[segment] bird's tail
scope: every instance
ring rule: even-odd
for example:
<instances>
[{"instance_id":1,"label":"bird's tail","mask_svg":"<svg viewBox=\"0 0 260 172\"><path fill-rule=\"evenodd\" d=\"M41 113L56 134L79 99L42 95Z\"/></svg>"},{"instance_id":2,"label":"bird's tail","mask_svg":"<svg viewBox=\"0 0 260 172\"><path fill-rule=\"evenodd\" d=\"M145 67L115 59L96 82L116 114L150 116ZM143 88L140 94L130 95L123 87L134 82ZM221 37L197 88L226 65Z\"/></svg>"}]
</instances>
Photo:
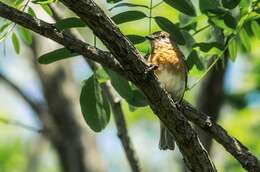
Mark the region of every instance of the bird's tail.
<instances>
[{"instance_id":1,"label":"bird's tail","mask_svg":"<svg viewBox=\"0 0 260 172\"><path fill-rule=\"evenodd\" d=\"M175 139L174 137L170 132L164 125L161 121L160 123L160 134L159 149L164 150L168 150L166 149L173 150L174 150L175 146Z\"/></svg>"}]
</instances>

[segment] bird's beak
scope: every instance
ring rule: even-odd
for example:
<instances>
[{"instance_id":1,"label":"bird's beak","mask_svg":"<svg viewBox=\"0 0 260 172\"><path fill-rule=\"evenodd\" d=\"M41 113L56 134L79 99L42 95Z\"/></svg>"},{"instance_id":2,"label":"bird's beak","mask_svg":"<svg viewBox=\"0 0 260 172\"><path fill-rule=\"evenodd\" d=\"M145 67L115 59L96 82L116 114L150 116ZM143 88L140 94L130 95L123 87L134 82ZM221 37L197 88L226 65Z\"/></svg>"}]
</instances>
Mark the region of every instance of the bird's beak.
<instances>
[{"instance_id":1,"label":"bird's beak","mask_svg":"<svg viewBox=\"0 0 260 172\"><path fill-rule=\"evenodd\" d=\"M154 37L153 37L149 35L144 37L149 40L154 40Z\"/></svg>"}]
</instances>

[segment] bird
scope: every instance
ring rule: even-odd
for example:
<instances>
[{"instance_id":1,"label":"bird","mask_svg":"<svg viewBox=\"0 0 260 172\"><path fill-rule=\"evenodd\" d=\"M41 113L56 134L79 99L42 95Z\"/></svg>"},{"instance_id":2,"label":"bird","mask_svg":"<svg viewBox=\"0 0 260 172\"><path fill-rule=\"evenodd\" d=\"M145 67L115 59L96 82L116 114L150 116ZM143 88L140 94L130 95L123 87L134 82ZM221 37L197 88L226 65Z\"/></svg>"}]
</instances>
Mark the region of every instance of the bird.
<instances>
[{"instance_id":1,"label":"bird","mask_svg":"<svg viewBox=\"0 0 260 172\"><path fill-rule=\"evenodd\" d=\"M160 83L162 88L163 88L168 92L175 103L180 104L183 98L185 91L187 87L187 75L188 71L187 66L185 62L183 54L172 37L168 32L162 31L157 31L145 37L151 42L151 53L148 58L148 64L156 66L154 72ZM175 146L175 141L174 137L161 121L160 124L160 134L159 149L164 150L174 150Z\"/></svg>"}]
</instances>

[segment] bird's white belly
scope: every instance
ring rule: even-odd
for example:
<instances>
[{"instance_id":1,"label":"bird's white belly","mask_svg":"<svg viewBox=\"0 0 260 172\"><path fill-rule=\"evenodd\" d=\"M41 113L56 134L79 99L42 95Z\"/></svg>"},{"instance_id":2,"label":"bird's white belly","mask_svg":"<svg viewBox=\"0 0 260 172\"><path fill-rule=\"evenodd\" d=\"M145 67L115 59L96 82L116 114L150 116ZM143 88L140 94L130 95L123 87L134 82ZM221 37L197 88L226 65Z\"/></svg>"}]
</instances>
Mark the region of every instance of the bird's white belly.
<instances>
[{"instance_id":1,"label":"bird's white belly","mask_svg":"<svg viewBox=\"0 0 260 172\"><path fill-rule=\"evenodd\" d=\"M176 101L180 100L181 99L183 94L185 90L185 80L182 78L181 78L180 74L176 74L167 70L163 70L158 73L157 75L158 79L160 82L163 88L164 88L171 94L173 99Z\"/></svg>"}]
</instances>

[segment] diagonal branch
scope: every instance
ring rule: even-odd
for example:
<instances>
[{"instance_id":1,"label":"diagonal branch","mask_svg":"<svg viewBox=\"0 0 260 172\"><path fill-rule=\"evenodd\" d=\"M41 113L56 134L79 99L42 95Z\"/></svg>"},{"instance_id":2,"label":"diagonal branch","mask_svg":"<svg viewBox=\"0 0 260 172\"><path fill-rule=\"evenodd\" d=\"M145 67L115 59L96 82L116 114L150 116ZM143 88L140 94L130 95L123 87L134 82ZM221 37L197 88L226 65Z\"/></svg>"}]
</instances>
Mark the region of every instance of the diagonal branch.
<instances>
[{"instance_id":1,"label":"diagonal branch","mask_svg":"<svg viewBox=\"0 0 260 172\"><path fill-rule=\"evenodd\" d=\"M108 97L111 105L112 107L113 112L119 138L120 138L122 144L129 163L131 168L133 172L139 172L141 171L139 163L129 135L128 134L127 124L126 123L120 99L119 99L115 93L115 92L112 87L109 83L105 83L102 87L102 88Z\"/></svg>"},{"instance_id":2,"label":"diagonal branch","mask_svg":"<svg viewBox=\"0 0 260 172\"><path fill-rule=\"evenodd\" d=\"M77 39L70 35L64 32L59 30L52 24L47 23L28 14L6 5L4 3L0 2L0 16L4 18L8 19L29 29L45 37L49 38L58 43L62 45L71 51L80 54L86 58L88 58L116 71L117 72L122 74L123 70L121 66L115 58L109 53L98 49L78 39Z\"/></svg>"},{"instance_id":3,"label":"diagonal branch","mask_svg":"<svg viewBox=\"0 0 260 172\"><path fill-rule=\"evenodd\" d=\"M203 113L198 111L194 108L189 105L184 105L184 114L188 119L196 124L202 128L214 138L230 153L239 161L246 170L254 172L255 171L260 171L260 163L258 159L254 155L250 153L246 147L234 138L227 134L227 132L220 126L210 121L212 125L211 127L205 127L209 117ZM165 92L158 88L157 83L154 79L154 75L145 79L149 78L148 83L144 82L138 85L146 93L149 100L154 103L151 106L157 114L163 110L164 114L157 115L162 119L163 118L164 123L167 123L168 128L172 130L173 125L172 120L173 113L179 113L174 107L173 102L170 101ZM28 25L31 23L36 23L32 21L28 22L27 20L38 20L27 15L23 13L22 14L17 10L6 5L0 2L0 16L9 19L14 22L16 22L25 27L29 28L33 31L37 32L39 30L44 30L44 27L32 25ZM120 67L116 67L112 65L112 69L119 69L119 73L124 74L122 69L120 65L115 65ZM140 71L136 71L138 75L138 78L143 76L142 72L145 71L145 68ZM103 56L102 53L93 55L93 54L89 52L91 54L95 57L91 59L99 58L100 57L95 55ZM49 36L47 32L46 37L50 38L54 31L52 31ZM124 68L129 70L129 65L125 65ZM176 126L180 133L183 128L182 126L179 130ZM79 50L78 54L85 53ZM123 52L123 50L127 51L129 50L121 48ZM18 12L18 15L13 15L11 15ZM147 90L143 87L148 86ZM103 60L95 60L99 62ZM119 64L117 60L115 64ZM188 143L193 144L192 142L186 142ZM183 116L179 119L182 120ZM56 29L53 26L52 29ZM186 125L186 121L184 124ZM139 81L142 82L143 80ZM181 143L185 144L184 142ZM193 155L196 156L197 154ZM36 27L36 29L33 28ZM103 55L106 56L106 54ZM107 55L112 56L113 55ZM236 142L233 141L236 140Z\"/></svg>"},{"instance_id":4,"label":"diagonal branch","mask_svg":"<svg viewBox=\"0 0 260 172\"><path fill-rule=\"evenodd\" d=\"M217 171L209 157L207 152L203 147L200 142L197 135L187 120L175 106L174 102L166 92L161 88L159 83L154 74L148 71L148 66L138 51L132 44L120 31L114 23L97 5L93 0L61 0L64 4L81 18L93 31L102 41L123 67L129 79L138 87L143 91L149 101L149 103L155 113L160 119L174 135L187 166L193 171L203 172L204 171Z\"/></svg>"},{"instance_id":5,"label":"diagonal branch","mask_svg":"<svg viewBox=\"0 0 260 172\"><path fill-rule=\"evenodd\" d=\"M0 80L4 81L4 82L14 90L23 98L26 103L28 103L28 106L29 104L31 108L37 113L41 113L41 105L38 104L34 102L26 95L25 94L22 90L9 79L7 77L0 73Z\"/></svg>"},{"instance_id":6,"label":"diagonal branch","mask_svg":"<svg viewBox=\"0 0 260 172\"><path fill-rule=\"evenodd\" d=\"M184 102L182 108L185 117L194 123L206 132L208 133L219 143L231 154L238 160L243 167L244 168L251 172L255 172L260 171L260 162L248 149L248 148L243 145L240 141L233 137L228 134L228 132L219 125L213 122L210 118L210 117L194 108L190 104L185 101Z\"/></svg>"},{"instance_id":7,"label":"diagonal branch","mask_svg":"<svg viewBox=\"0 0 260 172\"><path fill-rule=\"evenodd\" d=\"M138 158L132 144L132 142L129 136L128 131L127 125L125 120L125 116L122 107L121 101L117 96L115 90L113 90L112 85L111 85L107 82L103 84L102 85L102 89L108 98L110 104L112 109L115 122L119 139L120 139L122 145L129 164L131 168L132 172L141 172L141 168L140 167ZM57 13L58 8L56 8L53 6L49 7L52 9L53 13L53 19L57 21L61 19L61 13L60 15L58 11ZM88 60L85 58L86 63L88 63L92 69L93 70L97 69L101 66L92 61ZM69 30L68 33L72 35L77 38L77 36L81 37L80 34L76 34Z\"/></svg>"}]
</instances>

